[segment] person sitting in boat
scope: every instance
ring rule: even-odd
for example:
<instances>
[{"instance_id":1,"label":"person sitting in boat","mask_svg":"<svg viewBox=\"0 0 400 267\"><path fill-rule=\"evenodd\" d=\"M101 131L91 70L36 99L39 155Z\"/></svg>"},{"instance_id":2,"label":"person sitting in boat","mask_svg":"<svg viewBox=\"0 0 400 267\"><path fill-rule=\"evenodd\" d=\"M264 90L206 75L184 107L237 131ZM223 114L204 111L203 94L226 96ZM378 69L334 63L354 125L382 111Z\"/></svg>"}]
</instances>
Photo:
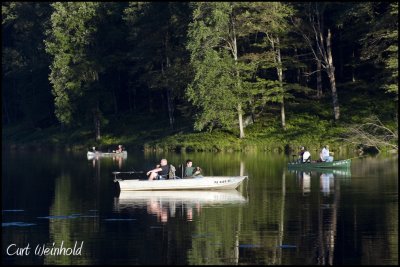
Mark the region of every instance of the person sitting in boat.
<instances>
[{"instance_id":1,"label":"person sitting in boat","mask_svg":"<svg viewBox=\"0 0 400 267\"><path fill-rule=\"evenodd\" d=\"M122 145L118 145L118 149L117 150L113 150L114 153L122 153L123 152L123 148Z\"/></svg>"},{"instance_id":2,"label":"person sitting in boat","mask_svg":"<svg viewBox=\"0 0 400 267\"><path fill-rule=\"evenodd\" d=\"M184 178L195 177L201 176L201 168L199 167L194 167L192 166L193 164L192 160L188 159L186 162L186 166L184 170Z\"/></svg>"},{"instance_id":3,"label":"person sitting in boat","mask_svg":"<svg viewBox=\"0 0 400 267\"><path fill-rule=\"evenodd\" d=\"M303 155L305 151L305 147L303 145L300 149L299 153L298 154L298 161L300 164L303 160Z\"/></svg>"},{"instance_id":4,"label":"person sitting in boat","mask_svg":"<svg viewBox=\"0 0 400 267\"><path fill-rule=\"evenodd\" d=\"M152 180L157 179L157 180L164 179L168 176L169 170L169 168L168 163L166 159L161 159L160 163L160 167L156 167L156 168L147 172L148 180Z\"/></svg>"},{"instance_id":5,"label":"person sitting in boat","mask_svg":"<svg viewBox=\"0 0 400 267\"><path fill-rule=\"evenodd\" d=\"M311 156L310 152L306 149L303 150L305 150L302 156L302 163L311 163Z\"/></svg>"},{"instance_id":6,"label":"person sitting in boat","mask_svg":"<svg viewBox=\"0 0 400 267\"><path fill-rule=\"evenodd\" d=\"M334 154L332 153L334 152L330 152L329 149L329 145L325 145L322 150L320 154L320 158L322 162L333 162L333 156L329 156Z\"/></svg>"}]
</instances>

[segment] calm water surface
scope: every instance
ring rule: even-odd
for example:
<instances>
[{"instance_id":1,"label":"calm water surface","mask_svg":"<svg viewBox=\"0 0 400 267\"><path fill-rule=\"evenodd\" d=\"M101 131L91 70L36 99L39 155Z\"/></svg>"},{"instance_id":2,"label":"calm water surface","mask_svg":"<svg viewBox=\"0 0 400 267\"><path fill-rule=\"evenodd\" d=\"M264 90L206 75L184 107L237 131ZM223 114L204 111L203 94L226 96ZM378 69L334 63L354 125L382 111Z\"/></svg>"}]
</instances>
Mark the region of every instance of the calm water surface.
<instances>
[{"instance_id":1,"label":"calm water surface","mask_svg":"<svg viewBox=\"0 0 400 267\"><path fill-rule=\"evenodd\" d=\"M139 152L129 152L127 160L107 158L99 160L88 160L85 153L14 152L2 151L2 264L9 264L162 264L244 264L312 265L327 264L398 264L398 156L368 157L354 160L350 171L325 171L295 172L287 170L286 165L290 159L286 156L259 152L247 153L180 153L160 154ZM237 190L221 191L203 191L120 193L115 190L112 171L150 170L163 157L168 158L169 162L177 166L189 158L202 167L205 175L249 175L248 179ZM37 255L34 248L51 247L73 248L80 255ZM343 159L355 155L336 155Z\"/></svg>"}]
</instances>

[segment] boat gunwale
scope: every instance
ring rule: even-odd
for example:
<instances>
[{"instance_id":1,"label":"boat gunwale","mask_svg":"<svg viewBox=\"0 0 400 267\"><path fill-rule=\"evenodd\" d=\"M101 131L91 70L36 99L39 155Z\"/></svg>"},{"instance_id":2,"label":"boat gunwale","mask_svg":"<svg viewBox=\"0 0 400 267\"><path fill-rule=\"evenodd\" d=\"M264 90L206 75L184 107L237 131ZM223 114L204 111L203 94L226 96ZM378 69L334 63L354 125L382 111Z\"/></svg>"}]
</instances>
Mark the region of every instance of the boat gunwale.
<instances>
[{"instance_id":1,"label":"boat gunwale","mask_svg":"<svg viewBox=\"0 0 400 267\"><path fill-rule=\"evenodd\" d=\"M287 164L288 168L332 168L330 169L339 168L350 168L351 163L351 159L347 159L343 160L339 160L331 162L326 162L304 163L290 162Z\"/></svg>"}]
</instances>

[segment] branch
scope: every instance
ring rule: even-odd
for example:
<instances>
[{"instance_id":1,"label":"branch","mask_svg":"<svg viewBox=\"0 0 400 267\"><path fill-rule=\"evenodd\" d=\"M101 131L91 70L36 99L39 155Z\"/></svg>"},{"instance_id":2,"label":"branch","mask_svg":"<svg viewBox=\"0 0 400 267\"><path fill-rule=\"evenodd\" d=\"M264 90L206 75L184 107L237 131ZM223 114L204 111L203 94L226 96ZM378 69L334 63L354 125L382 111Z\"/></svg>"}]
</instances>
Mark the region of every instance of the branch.
<instances>
[{"instance_id":1,"label":"branch","mask_svg":"<svg viewBox=\"0 0 400 267\"><path fill-rule=\"evenodd\" d=\"M372 117L367 119L367 123L353 125L349 126L347 134L343 140L355 144L360 144L365 145L371 147L375 147L379 152L382 147L390 147L398 151L398 132L391 130L387 127L376 117Z\"/></svg>"}]
</instances>

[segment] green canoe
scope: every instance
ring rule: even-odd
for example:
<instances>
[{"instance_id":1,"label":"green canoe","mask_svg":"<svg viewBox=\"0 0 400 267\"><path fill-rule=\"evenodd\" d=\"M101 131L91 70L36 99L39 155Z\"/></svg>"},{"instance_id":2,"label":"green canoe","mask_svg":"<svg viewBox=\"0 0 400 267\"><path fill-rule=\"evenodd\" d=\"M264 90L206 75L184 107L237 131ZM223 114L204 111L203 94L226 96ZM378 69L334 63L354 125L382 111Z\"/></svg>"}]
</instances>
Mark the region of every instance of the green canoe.
<instances>
[{"instance_id":1,"label":"green canoe","mask_svg":"<svg viewBox=\"0 0 400 267\"><path fill-rule=\"evenodd\" d=\"M330 162L318 162L306 163L302 163L292 162L288 163L288 168L293 169L300 169L319 168L349 168L351 165L351 159L347 159L345 160L341 160Z\"/></svg>"}]
</instances>

